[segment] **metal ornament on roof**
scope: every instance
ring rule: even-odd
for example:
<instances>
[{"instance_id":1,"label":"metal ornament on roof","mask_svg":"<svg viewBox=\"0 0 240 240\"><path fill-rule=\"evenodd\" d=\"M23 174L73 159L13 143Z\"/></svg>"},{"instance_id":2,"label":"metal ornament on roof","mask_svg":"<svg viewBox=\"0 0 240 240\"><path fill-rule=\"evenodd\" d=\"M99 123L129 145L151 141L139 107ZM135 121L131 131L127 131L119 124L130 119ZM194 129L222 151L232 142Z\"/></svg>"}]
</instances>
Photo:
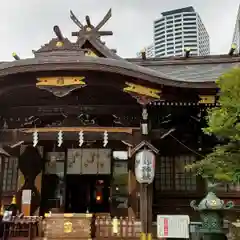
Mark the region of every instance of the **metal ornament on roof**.
<instances>
[{"instance_id":1,"label":"metal ornament on roof","mask_svg":"<svg viewBox=\"0 0 240 240\"><path fill-rule=\"evenodd\" d=\"M143 149L136 154L135 159L135 173L137 181L142 184L150 184L153 182L155 174L155 155L152 151L145 149Z\"/></svg>"},{"instance_id":2,"label":"metal ornament on roof","mask_svg":"<svg viewBox=\"0 0 240 240\"><path fill-rule=\"evenodd\" d=\"M102 36L108 36L113 34L112 31L102 31L100 30L106 23L111 17L111 9L109 9L109 10L100 22L95 26L92 25L91 21L89 16L86 16L86 25L82 24L80 21L70 9L70 17L73 22L79 27L79 31L75 32L72 32L72 36L77 36L79 41L81 38L90 37L99 38Z\"/></svg>"}]
</instances>

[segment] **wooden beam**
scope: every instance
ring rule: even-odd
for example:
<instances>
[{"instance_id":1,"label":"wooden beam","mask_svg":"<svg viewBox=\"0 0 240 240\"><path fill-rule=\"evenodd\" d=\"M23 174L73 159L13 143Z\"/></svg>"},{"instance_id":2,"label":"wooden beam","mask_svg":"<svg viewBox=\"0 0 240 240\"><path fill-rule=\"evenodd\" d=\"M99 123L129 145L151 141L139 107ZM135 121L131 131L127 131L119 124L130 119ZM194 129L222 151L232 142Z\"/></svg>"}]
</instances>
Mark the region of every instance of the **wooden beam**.
<instances>
[{"instance_id":1,"label":"wooden beam","mask_svg":"<svg viewBox=\"0 0 240 240\"><path fill-rule=\"evenodd\" d=\"M138 114L139 116L140 109L139 105L84 105L78 105L80 106L72 105L47 105L43 106L22 106L10 107L5 110L1 111L0 109L0 114L5 117L7 116L11 117L15 116L19 117L24 116L37 116L56 115L67 114L67 115L84 113L97 115L114 114L118 114L123 115L132 114L130 115Z\"/></svg>"},{"instance_id":2,"label":"wooden beam","mask_svg":"<svg viewBox=\"0 0 240 240\"><path fill-rule=\"evenodd\" d=\"M109 133L125 133L132 134L133 132L133 130L139 130L139 128L121 127L47 127L43 128L27 128L19 129L20 132L28 133L32 133L37 131L39 133L57 133L60 131L65 132L63 133L68 132L78 133L81 131L88 133L103 133L106 131Z\"/></svg>"},{"instance_id":3,"label":"wooden beam","mask_svg":"<svg viewBox=\"0 0 240 240\"><path fill-rule=\"evenodd\" d=\"M130 128L122 129L116 131L116 129L110 130L110 128L103 128L96 131L90 131L89 127L87 132L86 129L88 128L85 128L84 135L84 141L103 140L103 133L104 133L103 129L109 129L108 133L108 137L109 141L114 140L124 141L132 143L132 137L134 133L139 131L139 129ZM8 129L6 130L0 130L0 143L3 145L11 145L16 143L23 140L26 144L33 141L33 135L34 129ZM50 131L45 131L40 129L38 136L39 141L47 140L52 141L57 141L57 136L59 128L55 128ZM63 131L63 140L78 141L80 136L78 134L80 129L84 129L84 128L75 128L76 131ZM150 138L154 140L155 139L160 139L162 135L163 135L169 130L162 129L153 130L150 134ZM64 127L63 129L67 130Z\"/></svg>"}]
</instances>

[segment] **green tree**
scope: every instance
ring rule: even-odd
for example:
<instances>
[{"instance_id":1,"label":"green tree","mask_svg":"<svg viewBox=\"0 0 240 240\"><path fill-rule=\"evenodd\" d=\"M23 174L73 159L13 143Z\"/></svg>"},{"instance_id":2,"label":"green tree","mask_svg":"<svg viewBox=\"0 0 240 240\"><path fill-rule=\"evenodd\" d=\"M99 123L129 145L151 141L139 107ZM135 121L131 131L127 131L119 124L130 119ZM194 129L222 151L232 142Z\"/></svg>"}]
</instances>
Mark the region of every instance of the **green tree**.
<instances>
[{"instance_id":1,"label":"green tree","mask_svg":"<svg viewBox=\"0 0 240 240\"><path fill-rule=\"evenodd\" d=\"M216 82L219 89L219 106L209 110L207 118L207 127L203 129L205 134L214 135L224 143L215 147L212 152L207 155L201 160L187 167L195 171L204 177L206 177L210 180L235 182L239 181L240 167L240 68L234 68L220 77Z\"/></svg>"}]
</instances>

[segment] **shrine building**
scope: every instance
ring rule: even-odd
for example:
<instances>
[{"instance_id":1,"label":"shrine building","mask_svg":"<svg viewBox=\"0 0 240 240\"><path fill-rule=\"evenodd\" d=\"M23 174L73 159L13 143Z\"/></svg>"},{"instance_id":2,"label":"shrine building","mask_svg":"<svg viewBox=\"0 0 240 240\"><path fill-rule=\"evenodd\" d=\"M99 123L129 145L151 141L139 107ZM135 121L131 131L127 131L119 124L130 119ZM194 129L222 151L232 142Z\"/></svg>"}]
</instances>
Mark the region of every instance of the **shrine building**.
<instances>
[{"instance_id":1,"label":"shrine building","mask_svg":"<svg viewBox=\"0 0 240 240\"><path fill-rule=\"evenodd\" d=\"M0 194L3 205L9 204L13 195L17 196L17 205L21 205L23 189L32 189L31 215L42 214L53 210L66 213L105 213L114 216L126 216L140 218L141 190L135 176L135 153L144 146L156 151L155 178L148 190L148 208L155 220L156 214L187 214L193 219L197 216L189 205L192 199L202 199L206 192L205 181L193 173L186 171L185 166L198 160L211 151L216 142L214 138L204 135L201 129L206 125L205 118L207 109L217 105L217 88L215 82L222 74L234 67L239 67L240 57L233 54L213 56L191 56L191 51L187 50L185 56L179 57L148 59L143 50L141 58L122 59L114 49L109 49L100 37L112 35L111 31L100 30L111 17L111 9L100 23L94 25L87 15L85 24L80 22L71 10L70 17L76 27L76 31L71 34L76 38L73 42L66 38L58 26L53 26L53 38L39 49L33 51L33 58L23 59L15 52L13 61L0 63L0 123L1 165ZM218 196L223 199L230 199L238 203L237 187L230 185L219 188Z\"/></svg>"}]
</instances>

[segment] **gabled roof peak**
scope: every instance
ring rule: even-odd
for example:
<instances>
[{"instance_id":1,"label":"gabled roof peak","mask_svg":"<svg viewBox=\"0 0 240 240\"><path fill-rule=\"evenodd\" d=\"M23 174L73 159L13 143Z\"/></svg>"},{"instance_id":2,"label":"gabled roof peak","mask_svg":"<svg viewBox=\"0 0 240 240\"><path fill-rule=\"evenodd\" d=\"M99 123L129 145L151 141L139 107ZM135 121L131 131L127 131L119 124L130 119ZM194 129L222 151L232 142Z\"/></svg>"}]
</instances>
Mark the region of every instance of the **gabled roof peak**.
<instances>
[{"instance_id":1,"label":"gabled roof peak","mask_svg":"<svg viewBox=\"0 0 240 240\"><path fill-rule=\"evenodd\" d=\"M112 31L102 31L100 30L106 23L111 17L111 8L101 21L95 26L93 26L90 20L90 16L86 16L86 25L83 25L74 14L71 10L70 13L70 17L75 24L79 27L79 31L75 32L72 32L72 36L76 36L77 38L76 42L71 42L66 38L63 35L60 29L57 25L52 28L57 38L53 38L48 44L46 44L36 51L34 51L35 57L44 56L44 57L48 55L55 56L63 55L67 55L67 51L71 56L73 52L79 51L84 53L89 56L88 52L92 51L91 56L100 57L104 57L116 59L122 59L115 53L117 52L106 47L105 43L100 40L101 36L105 36L112 35Z\"/></svg>"},{"instance_id":2,"label":"gabled roof peak","mask_svg":"<svg viewBox=\"0 0 240 240\"><path fill-rule=\"evenodd\" d=\"M79 31L75 32L72 32L72 36L77 36L77 42L83 40L81 39L91 38L98 39L102 36L108 36L113 35L113 32L111 31L100 31L100 30L112 16L111 9L109 9L109 10L102 20L96 25L97 26L92 25L89 15L85 17L86 21L86 25L83 25L79 20L70 9L70 17L75 24L79 27Z\"/></svg>"}]
</instances>

